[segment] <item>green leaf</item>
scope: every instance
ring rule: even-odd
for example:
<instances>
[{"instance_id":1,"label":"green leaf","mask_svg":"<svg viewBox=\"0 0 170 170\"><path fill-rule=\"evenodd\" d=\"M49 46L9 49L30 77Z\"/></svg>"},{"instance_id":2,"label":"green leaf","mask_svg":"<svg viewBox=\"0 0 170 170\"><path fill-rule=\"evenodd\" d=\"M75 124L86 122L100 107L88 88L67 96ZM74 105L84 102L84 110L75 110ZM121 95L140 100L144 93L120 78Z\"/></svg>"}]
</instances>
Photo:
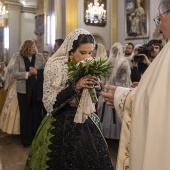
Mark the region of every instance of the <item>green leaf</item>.
<instances>
[{"instance_id":1,"label":"green leaf","mask_svg":"<svg viewBox=\"0 0 170 170\"><path fill-rule=\"evenodd\" d=\"M105 64L106 60L99 59L101 60L88 59L84 60L84 61L77 64L75 60L74 59L67 63L68 67L68 74L69 78L73 83L77 83L78 80L83 77L90 75L95 75L101 78L102 77L106 77L110 74L111 66L110 64Z\"/></svg>"}]
</instances>

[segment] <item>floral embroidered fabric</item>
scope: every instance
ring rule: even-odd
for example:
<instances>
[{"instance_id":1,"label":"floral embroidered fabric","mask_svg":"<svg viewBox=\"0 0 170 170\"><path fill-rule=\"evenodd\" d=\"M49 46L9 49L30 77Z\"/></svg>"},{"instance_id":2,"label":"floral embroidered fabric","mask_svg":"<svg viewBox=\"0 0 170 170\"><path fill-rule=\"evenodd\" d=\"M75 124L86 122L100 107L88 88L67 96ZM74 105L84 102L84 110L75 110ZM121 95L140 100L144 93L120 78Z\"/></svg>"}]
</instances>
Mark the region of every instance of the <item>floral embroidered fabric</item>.
<instances>
[{"instance_id":1,"label":"floral embroidered fabric","mask_svg":"<svg viewBox=\"0 0 170 170\"><path fill-rule=\"evenodd\" d=\"M77 107L71 107L68 102L72 98L77 96L79 94L71 87L73 86L69 86L57 95L56 102L53 108L60 108L51 116L46 116L40 126L34 141L33 142L29 156L27 162L25 170L33 169L34 170L39 167L42 170L46 169L51 170L69 170L67 169L76 170L84 170L88 169L99 170L113 170L113 169L105 141L99 129L95 123L89 118L83 123L75 123L74 118L76 111ZM67 101L63 105L63 101ZM95 119L96 121L100 119ZM93 115L94 117L97 115Z\"/></svg>"}]
</instances>

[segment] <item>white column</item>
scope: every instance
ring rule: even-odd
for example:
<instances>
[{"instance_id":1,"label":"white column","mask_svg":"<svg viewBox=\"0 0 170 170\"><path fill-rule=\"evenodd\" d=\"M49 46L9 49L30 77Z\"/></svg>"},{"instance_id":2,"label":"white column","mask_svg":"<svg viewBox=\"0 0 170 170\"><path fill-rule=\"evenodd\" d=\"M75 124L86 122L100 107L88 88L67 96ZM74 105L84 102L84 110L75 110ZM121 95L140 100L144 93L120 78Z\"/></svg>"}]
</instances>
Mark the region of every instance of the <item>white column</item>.
<instances>
[{"instance_id":1,"label":"white column","mask_svg":"<svg viewBox=\"0 0 170 170\"><path fill-rule=\"evenodd\" d=\"M62 38L64 39L65 37L65 11L64 7L65 3L65 0L53 0L54 3L50 3L53 1L45 0L44 3L45 24L44 45L45 44L44 48L50 52L52 52L54 47L55 41L55 39ZM47 44L47 37L48 35L49 37L50 42L51 43ZM48 15L50 19L50 23L47 23L47 17ZM49 36L47 33L47 26L50 29L49 34L50 32ZM46 25L49 24L51 25Z\"/></svg>"},{"instance_id":2,"label":"white column","mask_svg":"<svg viewBox=\"0 0 170 170\"><path fill-rule=\"evenodd\" d=\"M9 46L8 57L6 61L9 62L9 61L14 53L18 51L19 50L20 42L20 24L21 26L20 12L22 4L18 2L20 1L18 0L15 0L11 1L5 1L6 6L9 12L8 22L9 32Z\"/></svg>"},{"instance_id":3,"label":"white column","mask_svg":"<svg viewBox=\"0 0 170 170\"><path fill-rule=\"evenodd\" d=\"M65 0L55 0L55 23L56 31L55 35L56 33L55 37L56 39L59 38L63 38L63 35L65 39L65 31L66 31L64 27L66 23L64 22L66 22L65 19L66 16L65 11Z\"/></svg>"}]
</instances>

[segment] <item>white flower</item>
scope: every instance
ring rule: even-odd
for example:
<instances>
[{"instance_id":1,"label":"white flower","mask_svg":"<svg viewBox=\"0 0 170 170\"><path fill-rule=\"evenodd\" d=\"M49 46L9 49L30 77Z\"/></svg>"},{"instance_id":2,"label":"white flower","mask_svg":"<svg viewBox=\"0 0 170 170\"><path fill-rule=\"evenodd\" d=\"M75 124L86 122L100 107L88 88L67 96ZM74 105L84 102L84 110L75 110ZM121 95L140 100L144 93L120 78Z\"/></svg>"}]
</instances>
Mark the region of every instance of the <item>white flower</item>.
<instances>
[{"instance_id":1,"label":"white flower","mask_svg":"<svg viewBox=\"0 0 170 170\"><path fill-rule=\"evenodd\" d=\"M88 58L84 60L82 60L75 65L77 66L81 63L82 63L84 67L87 63L87 61L93 61L95 60L91 57Z\"/></svg>"}]
</instances>

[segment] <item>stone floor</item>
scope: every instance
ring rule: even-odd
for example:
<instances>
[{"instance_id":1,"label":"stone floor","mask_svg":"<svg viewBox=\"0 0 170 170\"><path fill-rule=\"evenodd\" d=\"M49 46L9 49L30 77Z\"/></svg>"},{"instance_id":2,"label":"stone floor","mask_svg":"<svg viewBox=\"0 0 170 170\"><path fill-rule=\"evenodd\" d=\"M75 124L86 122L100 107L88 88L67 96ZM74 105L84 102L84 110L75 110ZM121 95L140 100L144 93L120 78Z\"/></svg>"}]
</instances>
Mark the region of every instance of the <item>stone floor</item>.
<instances>
[{"instance_id":1,"label":"stone floor","mask_svg":"<svg viewBox=\"0 0 170 170\"><path fill-rule=\"evenodd\" d=\"M26 161L29 150L29 148L24 148L21 144L20 140L19 135L7 135L7 134L0 131L0 170L24 170L25 162ZM114 166L115 168L116 160L118 145L118 140L107 140L107 141L109 148L109 152Z\"/></svg>"}]
</instances>

